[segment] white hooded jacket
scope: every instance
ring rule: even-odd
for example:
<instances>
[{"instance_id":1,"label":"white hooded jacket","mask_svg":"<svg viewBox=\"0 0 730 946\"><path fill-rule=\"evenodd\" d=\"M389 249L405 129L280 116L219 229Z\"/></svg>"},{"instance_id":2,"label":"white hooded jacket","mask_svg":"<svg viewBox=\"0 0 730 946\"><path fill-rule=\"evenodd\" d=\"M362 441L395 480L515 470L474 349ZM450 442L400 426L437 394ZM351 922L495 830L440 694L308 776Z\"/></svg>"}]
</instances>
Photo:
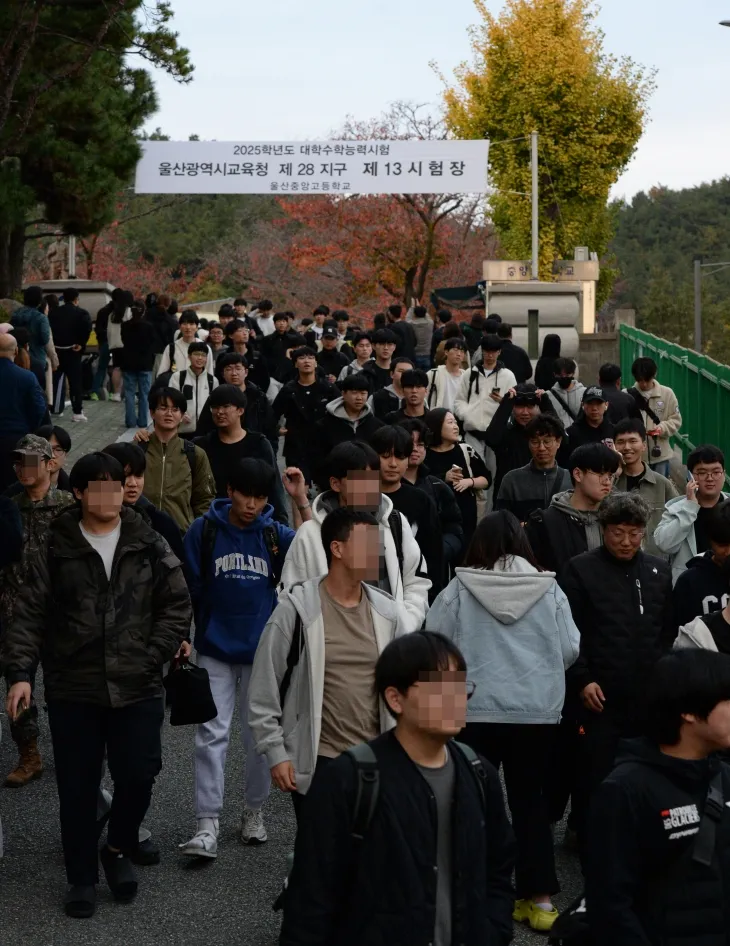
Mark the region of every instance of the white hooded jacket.
<instances>
[{"instance_id":1,"label":"white hooded jacket","mask_svg":"<svg viewBox=\"0 0 730 946\"><path fill-rule=\"evenodd\" d=\"M398 606L400 623L405 634L421 629L428 604L428 594L431 584L421 552L406 518L401 514L403 560L402 576L395 543L388 520L394 508L389 496L382 495L380 507L375 516L383 529L383 552L390 593ZM297 583L326 574L328 570L325 552L321 539L321 525L328 512L336 506L337 495L328 490L316 498L312 506L312 519L299 528L287 554L282 571L281 588L287 592Z\"/></svg>"}]
</instances>

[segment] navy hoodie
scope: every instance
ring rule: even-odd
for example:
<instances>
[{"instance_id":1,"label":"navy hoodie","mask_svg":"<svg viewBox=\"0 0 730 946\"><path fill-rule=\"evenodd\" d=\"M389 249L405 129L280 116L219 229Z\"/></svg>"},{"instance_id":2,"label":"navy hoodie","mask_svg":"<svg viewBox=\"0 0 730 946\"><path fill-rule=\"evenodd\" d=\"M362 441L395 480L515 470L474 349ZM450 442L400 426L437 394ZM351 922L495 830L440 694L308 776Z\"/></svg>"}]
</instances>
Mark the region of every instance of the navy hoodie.
<instances>
[{"instance_id":1,"label":"navy hoodie","mask_svg":"<svg viewBox=\"0 0 730 946\"><path fill-rule=\"evenodd\" d=\"M206 514L193 522L184 539L185 555L196 622L195 646L198 653L231 664L251 664L264 627L277 603L277 596L270 577L272 567L264 535L265 526L272 526L276 530L282 562L295 535L294 531L274 520L272 506L267 503L262 513L250 526L240 529L229 522L230 499L216 499ZM205 583L201 579L201 546L204 518L213 520L217 528L209 574Z\"/></svg>"},{"instance_id":2,"label":"navy hoodie","mask_svg":"<svg viewBox=\"0 0 730 946\"><path fill-rule=\"evenodd\" d=\"M713 562L711 550L694 557L687 564L687 569L679 576L673 591L676 622L679 627L688 624L696 617L705 617L715 611L722 610L730 599L730 567L720 567Z\"/></svg>"}]
</instances>

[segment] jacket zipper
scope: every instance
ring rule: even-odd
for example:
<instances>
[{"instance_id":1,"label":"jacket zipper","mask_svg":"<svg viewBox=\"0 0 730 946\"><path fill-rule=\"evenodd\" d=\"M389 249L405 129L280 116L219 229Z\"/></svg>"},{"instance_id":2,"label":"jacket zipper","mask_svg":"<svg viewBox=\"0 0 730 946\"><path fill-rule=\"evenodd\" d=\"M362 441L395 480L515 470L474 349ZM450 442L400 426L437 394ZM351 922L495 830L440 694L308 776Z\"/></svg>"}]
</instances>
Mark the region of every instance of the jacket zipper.
<instances>
[{"instance_id":1,"label":"jacket zipper","mask_svg":"<svg viewBox=\"0 0 730 946\"><path fill-rule=\"evenodd\" d=\"M635 582L638 594L639 602L639 612L643 617L644 611L643 600L641 583L639 578L636 578Z\"/></svg>"},{"instance_id":2,"label":"jacket zipper","mask_svg":"<svg viewBox=\"0 0 730 946\"><path fill-rule=\"evenodd\" d=\"M160 491L160 500L158 508L161 512L163 503L164 491L165 478L166 466L166 447L167 445L163 443L162 446L162 467Z\"/></svg>"}]
</instances>

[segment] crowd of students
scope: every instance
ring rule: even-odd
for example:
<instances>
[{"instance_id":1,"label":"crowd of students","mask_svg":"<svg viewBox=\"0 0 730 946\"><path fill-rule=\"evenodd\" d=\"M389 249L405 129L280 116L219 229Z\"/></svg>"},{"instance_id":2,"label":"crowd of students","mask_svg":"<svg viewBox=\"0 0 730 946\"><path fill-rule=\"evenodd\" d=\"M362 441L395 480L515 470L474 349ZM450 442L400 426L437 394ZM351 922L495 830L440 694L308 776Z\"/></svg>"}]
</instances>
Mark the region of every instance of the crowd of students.
<instances>
[{"instance_id":1,"label":"crowd of students","mask_svg":"<svg viewBox=\"0 0 730 946\"><path fill-rule=\"evenodd\" d=\"M291 795L298 827L293 866L283 896L282 944L507 944L514 919L542 932L559 931L554 826L571 806L566 841L575 840L585 878L590 942L640 944L725 943L729 771L717 753L730 748L730 523L723 452L708 444L691 452L683 496L669 477L670 439L682 425L677 401L649 358L633 364L634 386L622 391L620 368L604 364L595 383L579 381L573 359L543 355L535 385L530 360L495 316L459 328L447 313L391 306L380 329L355 333L346 312L321 306L299 324L264 300L251 313L241 298L203 328L192 311L175 319L164 296L135 300L122 293L108 306L106 385L121 371L134 440L123 439L64 468L71 438L61 426L40 426L37 379L16 364L17 340L0 334L0 389L17 391L10 405L0 404L0 429L18 412L7 459L14 475L1 501L4 542L0 543L0 658L8 685L7 709L19 758L5 784L20 788L43 774L34 679L41 664L58 786L69 917L89 917L95 910L99 855L106 880L116 900L128 902L137 894L137 867L161 858L144 821L162 761L162 667L191 657L206 671L218 715L195 729L194 829L179 845L181 856L214 860L218 852L226 757L236 710L246 757L240 841L256 845L268 840L264 809L272 784ZM115 789L111 801L99 791L105 757ZM502 768L510 818L506 815L497 770ZM148 362L128 360L135 345Z\"/></svg>"}]
</instances>

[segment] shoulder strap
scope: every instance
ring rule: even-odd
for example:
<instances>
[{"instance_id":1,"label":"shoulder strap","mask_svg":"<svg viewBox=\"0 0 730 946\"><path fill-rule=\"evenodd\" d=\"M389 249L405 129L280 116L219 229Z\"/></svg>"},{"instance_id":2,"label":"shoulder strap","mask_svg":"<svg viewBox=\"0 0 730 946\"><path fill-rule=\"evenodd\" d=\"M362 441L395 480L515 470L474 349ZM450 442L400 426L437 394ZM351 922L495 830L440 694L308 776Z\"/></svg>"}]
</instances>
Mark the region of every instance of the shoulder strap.
<instances>
[{"instance_id":1,"label":"shoulder strap","mask_svg":"<svg viewBox=\"0 0 730 946\"><path fill-rule=\"evenodd\" d=\"M469 478L473 479L471 465L470 446L461 441L459 445L464 456L465 462L468 470Z\"/></svg>"},{"instance_id":2,"label":"shoulder strap","mask_svg":"<svg viewBox=\"0 0 730 946\"><path fill-rule=\"evenodd\" d=\"M276 588L280 581L283 565L277 529L272 525L268 525L263 529L266 548L270 559L270 583L272 587Z\"/></svg>"},{"instance_id":3,"label":"shoulder strap","mask_svg":"<svg viewBox=\"0 0 730 946\"><path fill-rule=\"evenodd\" d=\"M175 362L175 341L173 340L169 346L169 351L170 371L174 373L176 369Z\"/></svg>"},{"instance_id":4,"label":"shoulder strap","mask_svg":"<svg viewBox=\"0 0 730 946\"><path fill-rule=\"evenodd\" d=\"M566 401L554 390L550 388L549 395L554 397L560 404L574 422L577 418L577 414L571 409Z\"/></svg>"},{"instance_id":5,"label":"shoulder strap","mask_svg":"<svg viewBox=\"0 0 730 946\"><path fill-rule=\"evenodd\" d=\"M486 790L488 783L488 775L481 760L473 748L464 743L453 740L451 744L461 753L469 764L477 783L481 797L483 809L486 811Z\"/></svg>"},{"instance_id":6,"label":"shoulder strap","mask_svg":"<svg viewBox=\"0 0 730 946\"><path fill-rule=\"evenodd\" d=\"M645 412L650 419L656 424L660 424L661 420L660 419L650 406L648 399L643 396L635 387L627 388L627 393L633 398L640 410Z\"/></svg>"},{"instance_id":7,"label":"shoulder strap","mask_svg":"<svg viewBox=\"0 0 730 946\"><path fill-rule=\"evenodd\" d=\"M355 840L362 841L371 823L379 795L380 777L377 758L370 745L365 743L348 748L346 752L353 760L357 772L358 780L356 796L353 810L351 835Z\"/></svg>"},{"instance_id":8,"label":"shoulder strap","mask_svg":"<svg viewBox=\"0 0 730 946\"><path fill-rule=\"evenodd\" d=\"M427 405L430 410L434 397L434 395L438 397L436 382L437 369L433 368L428 372L429 382L429 388L427 398Z\"/></svg>"},{"instance_id":9,"label":"shoulder strap","mask_svg":"<svg viewBox=\"0 0 730 946\"><path fill-rule=\"evenodd\" d=\"M196 469L196 454L195 445L189 439L181 438L181 440L183 447L183 451L186 456L190 469L192 479L194 480Z\"/></svg>"},{"instance_id":10,"label":"shoulder strap","mask_svg":"<svg viewBox=\"0 0 730 946\"><path fill-rule=\"evenodd\" d=\"M470 374L467 397L467 402L470 400L475 380L476 382L476 392L479 396L479 388L478 377L480 373L477 367L473 367L468 370L470 370Z\"/></svg>"},{"instance_id":11,"label":"shoulder strap","mask_svg":"<svg viewBox=\"0 0 730 946\"><path fill-rule=\"evenodd\" d=\"M218 528L217 523L206 515L203 519L200 554L200 571L201 583L205 586L208 580L210 569L213 561L214 549Z\"/></svg>"},{"instance_id":12,"label":"shoulder strap","mask_svg":"<svg viewBox=\"0 0 730 946\"><path fill-rule=\"evenodd\" d=\"M208 373L207 376L207 380L210 394L213 391L214 381L214 376Z\"/></svg>"},{"instance_id":13,"label":"shoulder strap","mask_svg":"<svg viewBox=\"0 0 730 946\"><path fill-rule=\"evenodd\" d=\"M403 576L404 559L403 546L403 536L402 521L400 513L394 509L391 513L388 520L395 546L401 578Z\"/></svg>"},{"instance_id":14,"label":"shoulder strap","mask_svg":"<svg viewBox=\"0 0 730 946\"><path fill-rule=\"evenodd\" d=\"M188 370L184 369L180 371L180 378L179 385L181 392L185 384L186 379L187 375L187 371Z\"/></svg>"},{"instance_id":15,"label":"shoulder strap","mask_svg":"<svg viewBox=\"0 0 730 946\"><path fill-rule=\"evenodd\" d=\"M693 849L692 861L708 867L712 864L715 854L717 829L722 819L725 805L722 784L722 771L715 773L710 783L703 814Z\"/></svg>"},{"instance_id":16,"label":"shoulder strap","mask_svg":"<svg viewBox=\"0 0 730 946\"><path fill-rule=\"evenodd\" d=\"M299 662L303 648L303 628L301 616L297 610L294 629L289 652L287 658L287 667L279 689L279 704L283 711L286 696L290 687L292 675Z\"/></svg>"},{"instance_id":17,"label":"shoulder strap","mask_svg":"<svg viewBox=\"0 0 730 946\"><path fill-rule=\"evenodd\" d=\"M139 441L136 445L146 454L148 451L149 445L149 441Z\"/></svg>"}]
</instances>

